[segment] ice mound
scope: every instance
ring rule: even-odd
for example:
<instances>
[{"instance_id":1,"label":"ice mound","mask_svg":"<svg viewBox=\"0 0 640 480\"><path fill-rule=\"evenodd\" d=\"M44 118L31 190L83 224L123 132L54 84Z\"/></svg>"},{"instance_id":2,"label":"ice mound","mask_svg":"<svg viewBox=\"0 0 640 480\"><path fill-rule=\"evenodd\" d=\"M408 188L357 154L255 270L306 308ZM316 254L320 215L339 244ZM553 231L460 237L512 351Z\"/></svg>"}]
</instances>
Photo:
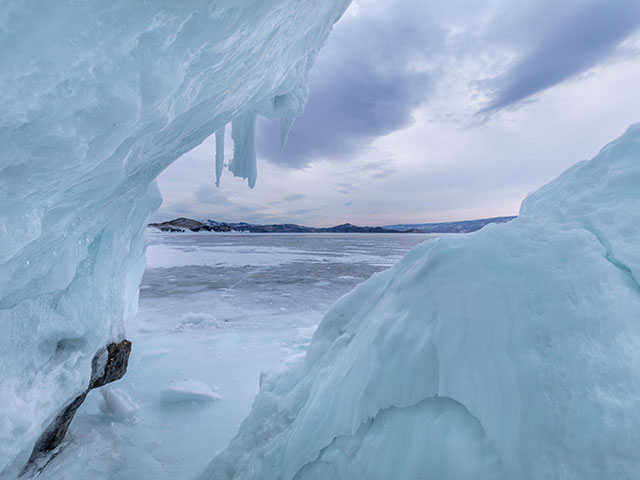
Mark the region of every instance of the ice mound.
<instances>
[{"instance_id":1,"label":"ice mound","mask_svg":"<svg viewBox=\"0 0 640 480\"><path fill-rule=\"evenodd\" d=\"M580 163L524 200L519 218L508 224L491 225L474 234L444 237L418 246L391 269L375 275L333 305L315 333L306 358L281 374L265 376L251 412L227 450L214 459L201 478L208 479L361 480L412 479L516 479L521 480L640 479L640 285L640 127L638 123L589 161Z\"/></svg>"},{"instance_id":2,"label":"ice mound","mask_svg":"<svg viewBox=\"0 0 640 480\"><path fill-rule=\"evenodd\" d=\"M135 414L139 407L130 397L127 393L115 387L106 386L101 388L102 400L99 406L100 411L105 414L121 417L129 417Z\"/></svg>"},{"instance_id":3,"label":"ice mound","mask_svg":"<svg viewBox=\"0 0 640 480\"><path fill-rule=\"evenodd\" d=\"M217 316L203 312L187 312L182 315L180 320L176 328L181 331L202 328L204 328L216 322Z\"/></svg>"},{"instance_id":4,"label":"ice mound","mask_svg":"<svg viewBox=\"0 0 640 480\"><path fill-rule=\"evenodd\" d=\"M81 393L89 381L91 359L98 349L123 336L123 322L135 315L139 283L144 269L145 225L161 201L154 179L172 162L231 121L236 147L231 169L253 184L256 176L252 126L256 114L282 118L283 132L302 109L307 95L306 75L332 26L347 6L348 0L303 1L293 0L213 0L134 2L127 0L74 2L65 0L53 2L5 2L0 12L0 102L3 108L0 123L0 354L0 477L12 477L27 459L35 441L60 408Z\"/></svg>"},{"instance_id":5,"label":"ice mound","mask_svg":"<svg viewBox=\"0 0 640 480\"><path fill-rule=\"evenodd\" d=\"M165 403L200 402L207 402L220 400L222 397L216 393L207 385L199 381L187 380L182 381L175 381L170 383L160 392L161 400Z\"/></svg>"}]
</instances>

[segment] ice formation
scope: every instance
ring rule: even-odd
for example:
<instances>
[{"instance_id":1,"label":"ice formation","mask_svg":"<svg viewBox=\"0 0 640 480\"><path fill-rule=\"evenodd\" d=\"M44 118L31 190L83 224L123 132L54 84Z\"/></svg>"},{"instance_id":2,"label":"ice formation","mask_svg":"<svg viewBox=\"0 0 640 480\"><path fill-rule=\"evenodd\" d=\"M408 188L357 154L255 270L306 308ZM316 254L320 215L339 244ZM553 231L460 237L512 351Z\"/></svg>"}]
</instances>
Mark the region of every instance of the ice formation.
<instances>
[{"instance_id":1,"label":"ice formation","mask_svg":"<svg viewBox=\"0 0 640 480\"><path fill-rule=\"evenodd\" d=\"M202 479L256 479L304 480L319 479L517 479L521 480L640 479L640 283L640 127L638 123L588 162L579 163L523 201L520 217L508 224L490 225L475 234L445 237L413 248L394 268L375 275L336 303L316 330L306 358L283 373L264 377L252 411L227 450L212 461Z\"/></svg>"},{"instance_id":2,"label":"ice formation","mask_svg":"<svg viewBox=\"0 0 640 480\"><path fill-rule=\"evenodd\" d=\"M207 385L199 381L187 380L172 382L165 387L160 393L163 402L168 403L199 402L209 402L222 399L222 397L216 393Z\"/></svg>"},{"instance_id":3,"label":"ice formation","mask_svg":"<svg viewBox=\"0 0 640 480\"><path fill-rule=\"evenodd\" d=\"M254 112L246 112L232 121L232 136L234 143L234 155L229 165L230 171L236 176L247 179L249 187L254 188L257 176L255 141L255 132L256 116Z\"/></svg>"},{"instance_id":4,"label":"ice formation","mask_svg":"<svg viewBox=\"0 0 640 480\"><path fill-rule=\"evenodd\" d=\"M341 15L349 0L300 1L296 0L207 0L141 2L113 1L2 2L0 13L0 98L3 113L0 124L0 321L3 331L0 342L0 477L12 478L25 461L35 441L60 408L84 390L89 380L91 359L98 349L123 335L123 322L135 314L139 282L144 268L144 226L160 201L154 178L173 161L231 121L239 144L231 169L255 183L255 155L250 144L254 114L284 117L287 126L306 99L306 74L333 24ZM216 175L220 174L221 159L216 160Z\"/></svg>"},{"instance_id":5,"label":"ice formation","mask_svg":"<svg viewBox=\"0 0 640 480\"><path fill-rule=\"evenodd\" d=\"M134 415L139 408L139 407L130 397L127 393L117 388L106 386L101 389L102 401L99 406L100 411L105 414L121 417L128 417Z\"/></svg>"},{"instance_id":6,"label":"ice formation","mask_svg":"<svg viewBox=\"0 0 640 480\"><path fill-rule=\"evenodd\" d=\"M216 187L220 187L220 180L223 172L224 166L224 144L225 128L224 126L215 132L216 147L215 158L216 183Z\"/></svg>"}]
</instances>

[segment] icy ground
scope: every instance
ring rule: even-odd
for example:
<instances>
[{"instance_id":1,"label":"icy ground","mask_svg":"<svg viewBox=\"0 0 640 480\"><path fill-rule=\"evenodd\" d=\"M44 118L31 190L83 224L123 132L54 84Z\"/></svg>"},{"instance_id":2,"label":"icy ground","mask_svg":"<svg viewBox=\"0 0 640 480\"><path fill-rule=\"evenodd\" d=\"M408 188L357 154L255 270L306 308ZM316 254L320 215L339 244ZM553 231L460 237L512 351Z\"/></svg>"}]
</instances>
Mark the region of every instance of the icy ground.
<instances>
[{"instance_id":1,"label":"icy ground","mask_svg":"<svg viewBox=\"0 0 640 480\"><path fill-rule=\"evenodd\" d=\"M247 415L257 391L260 372L280 369L287 361L305 351L315 326L335 300L374 273L392 265L410 248L433 236L418 234L361 235L357 234L159 234L149 230L148 265L141 288L139 313L135 321L127 326L127 337L134 342L128 375L111 386L91 393L74 420L63 450L40 476L42 480L111 479L115 480L190 479L203 467L214 452L224 447Z\"/></svg>"}]
</instances>

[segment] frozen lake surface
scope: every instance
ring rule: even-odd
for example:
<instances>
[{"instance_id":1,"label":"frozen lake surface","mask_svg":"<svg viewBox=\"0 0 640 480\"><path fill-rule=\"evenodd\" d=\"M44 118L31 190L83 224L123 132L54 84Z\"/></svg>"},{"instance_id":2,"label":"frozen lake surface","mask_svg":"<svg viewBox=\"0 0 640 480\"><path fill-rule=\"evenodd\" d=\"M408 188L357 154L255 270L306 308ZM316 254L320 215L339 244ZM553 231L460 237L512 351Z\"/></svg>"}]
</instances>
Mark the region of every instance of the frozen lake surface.
<instances>
[{"instance_id":1,"label":"frozen lake surface","mask_svg":"<svg viewBox=\"0 0 640 480\"><path fill-rule=\"evenodd\" d=\"M133 343L128 374L102 394L98 391L92 392L74 420L63 450L51 463L40 478L53 479L188 479L197 473L214 453L225 446L249 411L258 387L260 373L284 368L288 359L304 353L316 326L329 307L341 296L376 272L390 267L415 245L435 236L421 234L166 234L149 231L148 265L140 290L140 306L136 321L127 326L127 336Z\"/></svg>"}]
</instances>

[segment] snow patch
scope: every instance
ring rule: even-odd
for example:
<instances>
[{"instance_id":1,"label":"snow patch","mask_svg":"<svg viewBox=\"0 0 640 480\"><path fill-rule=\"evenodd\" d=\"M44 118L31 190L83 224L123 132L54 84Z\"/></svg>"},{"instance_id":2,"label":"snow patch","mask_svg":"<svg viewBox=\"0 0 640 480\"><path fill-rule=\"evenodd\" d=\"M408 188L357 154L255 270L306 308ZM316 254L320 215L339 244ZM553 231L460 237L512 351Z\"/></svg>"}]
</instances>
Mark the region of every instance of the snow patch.
<instances>
[{"instance_id":1,"label":"snow patch","mask_svg":"<svg viewBox=\"0 0 640 480\"><path fill-rule=\"evenodd\" d=\"M162 402L171 404L173 403L194 402L198 403L215 401L223 399L220 395L216 393L207 385L199 381L187 380L182 381L174 381L167 385L160 393Z\"/></svg>"},{"instance_id":2,"label":"snow patch","mask_svg":"<svg viewBox=\"0 0 640 480\"><path fill-rule=\"evenodd\" d=\"M120 389L108 386L105 386L100 389L102 396L102 401L99 405L99 408L102 413L122 417L129 417L135 414L139 407L136 402L133 401L128 394Z\"/></svg>"},{"instance_id":3,"label":"snow patch","mask_svg":"<svg viewBox=\"0 0 640 480\"><path fill-rule=\"evenodd\" d=\"M188 330L201 328L205 328L209 327L216 322L216 316L203 312L186 312L182 317L178 325L178 330Z\"/></svg>"}]
</instances>

